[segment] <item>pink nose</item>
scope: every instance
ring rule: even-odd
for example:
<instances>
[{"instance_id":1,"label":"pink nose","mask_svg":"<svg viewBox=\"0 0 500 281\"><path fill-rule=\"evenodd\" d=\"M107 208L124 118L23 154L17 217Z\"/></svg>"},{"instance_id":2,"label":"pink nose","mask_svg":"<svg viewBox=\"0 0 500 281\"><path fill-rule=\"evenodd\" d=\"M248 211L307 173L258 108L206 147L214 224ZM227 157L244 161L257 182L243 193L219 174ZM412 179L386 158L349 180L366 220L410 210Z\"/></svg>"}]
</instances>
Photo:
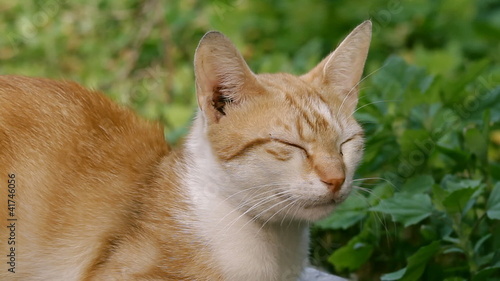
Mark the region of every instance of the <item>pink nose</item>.
<instances>
[{"instance_id":1,"label":"pink nose","mask_svg":"<svg viewBox=\"0 0 500 281\"><path fill-rule=\"evenodd\" d=\"M343 177L341 178L335 178L321 179L322 182L326 184L329 190L333 193L335 193L339 191L341 187L345 180L345 178Z\"/></svg>"}]
</instances>

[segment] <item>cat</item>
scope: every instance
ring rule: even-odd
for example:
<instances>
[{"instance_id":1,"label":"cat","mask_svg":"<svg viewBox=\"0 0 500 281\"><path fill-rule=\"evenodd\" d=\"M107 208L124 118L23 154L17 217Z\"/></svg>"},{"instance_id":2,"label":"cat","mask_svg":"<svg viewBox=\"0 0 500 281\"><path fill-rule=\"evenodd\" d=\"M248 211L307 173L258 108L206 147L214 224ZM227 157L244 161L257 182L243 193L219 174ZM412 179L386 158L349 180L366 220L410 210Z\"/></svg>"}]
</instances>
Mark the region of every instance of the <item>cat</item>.
<instances>
[{"instance_id":1,"label":"cat","mask_svg":"<svg viewBox=\"0 0 500 281\"><path fill-rule=\"evenodd\" d=\"M363 70L371 38L371 22L366 21L353 30L337 48L308 73L298 76L283 73L255 75L228 38L218 32L208 32L201 40L195 52L194 66L199 110L184 144L173 150L166 144L160 125L140 119L131 111L113 103L100 93L71 82L19 76L0 76L0 227L1 280L207 280L254 281L297 280L307 260L308 224L329 215L349 194L355 169L361 159L364 145L362 128L353 117L358 98L358 86Z\"/></svg>"}]
</instances>

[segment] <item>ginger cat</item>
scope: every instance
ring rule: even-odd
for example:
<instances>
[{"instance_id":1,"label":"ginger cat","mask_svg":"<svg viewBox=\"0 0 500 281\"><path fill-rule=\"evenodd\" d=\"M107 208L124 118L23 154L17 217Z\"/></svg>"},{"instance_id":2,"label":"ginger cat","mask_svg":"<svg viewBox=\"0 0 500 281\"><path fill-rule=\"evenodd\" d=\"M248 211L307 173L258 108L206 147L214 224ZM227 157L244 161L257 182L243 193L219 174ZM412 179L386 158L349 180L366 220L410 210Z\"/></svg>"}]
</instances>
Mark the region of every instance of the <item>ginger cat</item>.
<instances>
[{"instance_id":1,"label":"ginger cat","mask_svg":"<svg viewBox=\"0 0 500 281\"><path fill-rule=\"evenodd\" d=\"M254 74L229 40L219 32L209 32L201 40L195 55L195 71L199 111L184 146L170 152L159 125L139 119L134 113L115 104L96 91L88 90L75 83L17 76L1 76L0 81L0 249L1 256L0 280L121 280L192 280L260 281L297 280L306 262L308 241L307 224L326 216L350 194L353 173L362 156L363 130L353 117L358 97L357 87L362 74L371 36L371 23L367 21L356 28L334 51L307 74L300 76L288 74Z\"/></svg>"}]
</instances>

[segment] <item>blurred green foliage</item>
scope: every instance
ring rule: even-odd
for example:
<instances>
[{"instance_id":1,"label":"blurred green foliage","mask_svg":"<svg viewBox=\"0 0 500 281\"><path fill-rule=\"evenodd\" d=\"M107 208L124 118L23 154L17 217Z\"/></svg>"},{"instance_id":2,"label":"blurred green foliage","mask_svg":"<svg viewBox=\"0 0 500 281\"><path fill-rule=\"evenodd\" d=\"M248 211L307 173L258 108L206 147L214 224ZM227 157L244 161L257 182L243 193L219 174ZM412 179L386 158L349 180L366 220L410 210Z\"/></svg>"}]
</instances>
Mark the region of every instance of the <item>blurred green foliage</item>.
<instances>
[{"instance_id":1,"label":"blurred green foliage","mask_svg":"<svg viewBox=\"0 0 500 281\"><path fill-rule=\"evenodd\" d=\"M0 1L0 73L39 76L74 80L107 93L117 101L132 107L143 116L163 122L167 138L172 144L185 134L196 107L192 61L197 42L207 30L220 30L233 40L255 72L289 72L298 74L306 72L335 47L348 32L363 20L371 19L373 23L373 39L356 114L366 131L367 145L364 162L359 169L354 194L330 217L318 223L312 230L312 262L337 274L361 280L500 280L500 2L495 0L391 0L329 1L309 0L271 1L215 0L211 1L103 0L74 1L66 0L33 1Z\"/></svg>"}]
</instances>

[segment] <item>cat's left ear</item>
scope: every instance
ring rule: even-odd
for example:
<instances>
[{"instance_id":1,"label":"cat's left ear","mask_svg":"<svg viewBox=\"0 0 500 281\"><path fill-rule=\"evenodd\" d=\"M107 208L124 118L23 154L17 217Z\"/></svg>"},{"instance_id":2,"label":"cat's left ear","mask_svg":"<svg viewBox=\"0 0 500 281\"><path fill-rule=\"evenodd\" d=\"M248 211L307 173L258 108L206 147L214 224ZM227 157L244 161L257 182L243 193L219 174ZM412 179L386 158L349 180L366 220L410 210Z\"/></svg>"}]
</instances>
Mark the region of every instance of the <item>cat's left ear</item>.
<instances>
[{"instance_id":1,"label":"cat's left ear","mask_svg":"<svg viewBox=\"0 0 500 281\"><path fill-rule=\"evenodd\" d=\"M339 98L342 103L342 108L351 112L355 109L358 99L358 86L365 64L371 39L372 27L371 21L367 20L354 29L338 47L335 51L325 58L314 68L308 73L301 76L302 79L320 88L326 99L338 102ZM331 95L338 95L334 99L330 99Z\"/></svg>"},{"instance_id":2,"label":"cat's left ear","mask_svg":"<svg viewBox=\"0 0 500 281\"><path fill-rule=\"evenodd\" d=\"M210 122L217 122L226 115L227 108L242 102L245 98L245 94L251 92L257 85L256 78L244 60L242 56L227 37L221 33L216 31L211 31L204 35L199 44L195 54L194 64L196 80L196 86L198 105Z\"/></svg>"}]
</instances>

